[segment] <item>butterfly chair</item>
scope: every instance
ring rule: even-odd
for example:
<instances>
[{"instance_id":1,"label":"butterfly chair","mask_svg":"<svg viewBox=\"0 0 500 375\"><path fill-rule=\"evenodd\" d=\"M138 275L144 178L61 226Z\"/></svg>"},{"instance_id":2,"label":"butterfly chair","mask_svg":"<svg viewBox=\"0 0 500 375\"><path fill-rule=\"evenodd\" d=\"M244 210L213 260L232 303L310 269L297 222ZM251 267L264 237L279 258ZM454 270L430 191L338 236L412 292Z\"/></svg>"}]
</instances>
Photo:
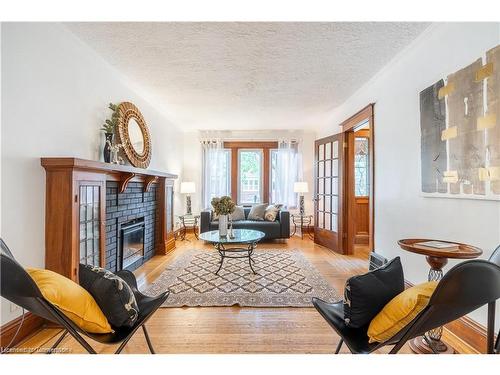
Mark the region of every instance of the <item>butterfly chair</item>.
<instances>
[{"instance_id":1,"label":"butterfly chair","mask_svg":"<svg viewBox=\"0 0 500 375\"><path fill-rule=\"evenodd\" d=\"M346 326L344 320L343 301L331 304L313 297L313 304L322 316L340 336L341 340L334 353L338 354L344 342L353 354L363 353L367 354L387 345L394 345L389 354L396 354L408 340L422 335L426 332L457 319L469 313L486 304L492 305L500 296L500 267L488 261L482 260L471 260L456 265L447 273L439 283L429 301L428 305L406 326L387 341L370 343L367 335L368 325L362 328L353 328ZM435 352L435 348L430 348Z\"/></svg>"},{"instance_id":2,"label":"butterfly chair","mask_svg":"<svg viewBox=\"0 0 500 375\"><path fill-rule=\"evenodd\" d=\"M494 340L493 333L494 335L495 315L495 303L493 303L488 305L488 335L487 339L489 351L490 353L491 346ZM494 251L490 257L489 261L499 266L500 268L500 244ZM500 354L500 328L499 330L495 344L494 346L494 350L496 354ZM491 325L492 329L489 329Z\"/></svg>"},{"instance_id":3,"label":"butterfly chair","mask_svg":"<svg viewBox=\"0 0 500 375\"><path fill-rule=\"evenodd\" d=\"M34 281L19 263L14 258L4 241L0 238L1 256L1 296L38 316L62 326L64 329L61 335L48 352L50 354L61 342L68 333L72 336L91 354L96 354L96 352L83 337L83 335L103 344L121 344L114 354L119 354L123 349L138 329L142 327L150 352L155 353L146 328L145 323L165 301L169 295L168 291L154 297L145 296L138 291L136 277L129 271L120 271L115 273L120 277L130 286L135 296L139 310L138 318L132 327L123 327L115 328L114 332L105 334L95 334L84 331L76 325L51 303L44 298Z\"/></svg>"}]
</instances>

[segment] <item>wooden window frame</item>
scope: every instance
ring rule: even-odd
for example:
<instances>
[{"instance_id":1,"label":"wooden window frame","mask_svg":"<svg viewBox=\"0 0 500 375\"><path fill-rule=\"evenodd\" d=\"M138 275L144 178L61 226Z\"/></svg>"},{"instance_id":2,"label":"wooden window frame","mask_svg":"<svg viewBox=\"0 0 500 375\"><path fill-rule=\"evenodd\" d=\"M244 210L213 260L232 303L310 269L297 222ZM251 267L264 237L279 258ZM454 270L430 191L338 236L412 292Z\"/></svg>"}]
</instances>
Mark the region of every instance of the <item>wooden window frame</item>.
<instances>
[{"instance_id":1,"label":"wooden window frame","mask_svg":"<svg viewBox=\"0 0 500 375\"><path fill-rule=\"evenodd\" d=\"M261 149L263 153L263 165L262 178L263 182L262 193L262 203L268 203L271 197L270 194L270 158L271 150L278 148L278 141L226 141L223 148L231 150L231 179L231 196L234 202L238 202L238 186L239 182L238 161L239 150L252 149Z\"/></svg>"}]
</instances>

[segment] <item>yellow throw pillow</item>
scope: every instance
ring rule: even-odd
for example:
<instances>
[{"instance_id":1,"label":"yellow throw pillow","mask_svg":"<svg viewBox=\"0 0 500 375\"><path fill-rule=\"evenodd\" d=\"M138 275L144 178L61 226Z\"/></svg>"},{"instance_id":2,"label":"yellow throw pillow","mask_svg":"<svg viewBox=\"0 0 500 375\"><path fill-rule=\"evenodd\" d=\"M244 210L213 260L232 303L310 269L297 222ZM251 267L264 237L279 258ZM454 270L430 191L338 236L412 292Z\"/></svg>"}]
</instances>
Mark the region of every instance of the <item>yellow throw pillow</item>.
<instances>
[{"instance_id":1,"label":"yellow throw pillow","mask_svg":"<svg viewBox=\"0 0 500 375\"><path fill-rule=\"evenodd\" d=\"M392 337L414 319L427 305L438 283L435 281L430 281L407 289L392 299L373 319L370 324L367 332L370 343L377 342L383 342Z\"/></svg>"},{"instance_id":2,"label":"yellow throw pillow","mask_svg":"<svg viewBox=\"0 0 500 375\"><path fill-rule=\"evenodd\" d=\"M112 332L111 326L94 299L86 290L76 283L69 279L53 271L40 269L28 268L26 270L35 282L40 290L45 299L54 305L79 327L86 332L95 333L108 333Z\"/></svg>"}]
</instances>

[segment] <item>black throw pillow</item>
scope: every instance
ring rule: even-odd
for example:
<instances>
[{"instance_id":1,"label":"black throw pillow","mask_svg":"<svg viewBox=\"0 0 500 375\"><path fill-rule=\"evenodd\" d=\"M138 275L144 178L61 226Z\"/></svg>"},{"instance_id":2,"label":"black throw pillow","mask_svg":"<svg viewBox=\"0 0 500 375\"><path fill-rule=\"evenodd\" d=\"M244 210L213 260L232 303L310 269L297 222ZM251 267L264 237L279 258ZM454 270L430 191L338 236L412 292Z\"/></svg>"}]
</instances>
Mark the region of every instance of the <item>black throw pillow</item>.
<instances>
[{"instance_id":1,"label":"black throw pillow","mask_svg":"<svg viewBox=\"0 0 500 375\"><path fill-rule=\"evenodd\" d=\"M345 284L344 301L344 320L346 325L353 328L360 328L366 326L383 308L389 301L404 290L404 276L400 258L396 257L386 264L379 268L362 275L355 276L348 279Z\"/></svg>"},{"instance_id":2,"label":"black throw pillow","mask_svg":"<svg viewBox=\"0 0 500 375\"><path fill-rule=\"evenodd\" d=\"M133 292L128 284L118 276L108 270L95 266L80 264L79 269L79 284L92 295L111 325L117 328L124 326L132 327L138 317L138 306Z\"/></svg>"}]
</instances>

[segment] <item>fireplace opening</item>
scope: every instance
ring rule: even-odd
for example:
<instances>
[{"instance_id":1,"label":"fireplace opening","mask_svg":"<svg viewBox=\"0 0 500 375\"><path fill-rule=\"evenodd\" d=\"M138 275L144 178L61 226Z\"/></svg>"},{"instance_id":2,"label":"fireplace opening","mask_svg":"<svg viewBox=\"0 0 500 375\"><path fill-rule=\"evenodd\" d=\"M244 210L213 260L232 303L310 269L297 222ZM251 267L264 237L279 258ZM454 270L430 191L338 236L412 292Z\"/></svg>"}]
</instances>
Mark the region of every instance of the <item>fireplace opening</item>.
<instances>
[{"instance_id":1,"label":"fireplace opening","mask_svg":"<svg viewBox=\"0 0 500 375\"><path fill-rule=\"evenodd\" d=\"M121 269L125 269L130 266L139 261L142 261L144 254L144 233L145 231L144 218L138 218L122 224L120 236L121 238L121 250L120 259Z\"/></svg>"}]
</instances>

